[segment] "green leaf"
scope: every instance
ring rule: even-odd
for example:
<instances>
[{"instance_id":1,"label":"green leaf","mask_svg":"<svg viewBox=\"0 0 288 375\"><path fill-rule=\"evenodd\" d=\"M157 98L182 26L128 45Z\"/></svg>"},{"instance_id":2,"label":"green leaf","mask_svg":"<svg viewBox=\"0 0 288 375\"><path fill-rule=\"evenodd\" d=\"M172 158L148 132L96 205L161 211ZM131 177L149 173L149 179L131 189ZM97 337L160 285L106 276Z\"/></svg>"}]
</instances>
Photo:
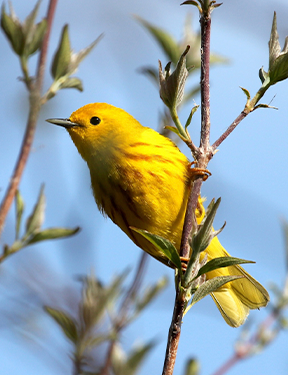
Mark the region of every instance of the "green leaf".
<instances>
[{"instance_id":1,"label":"green leaf","mask_svg":"<svg viewBox=\"0 0 288 375\"><path fill-rule=\"evenodd\" d=\"M259 77L263 85L263 83L264 83L266 79L269 79L269 74L266 72L265 71L263 67L262 66L259 70Z\"/></svg>"},{"instance_id":2,"label":"green leaf","mask_svg":"<svg viewBox=\"0 0 288 375\"><path fill-rule=\"evenodd\" d=\"M281 49L279 41L279 35L277 31L277 23L276 12L274 12L272 26L269 43L269 70L270 70L276 59L279 55L281 51Z\"/></svg>"},{"instance_id":3,"label":"green leaf","mask_svg":"<svg viewBox=\"0 0 288 375\"><path fill-rule=\"evenodd\" d=\"M168 125L164 127L166 128L164 129L167 129L173 132L179 136L180 136L180 134L177 128L173 126Z\"/></svg>"},{"instance_id":4,"label":"green leaf","mask_svg":"<svg viewBox=\"0 0 288 375\"><path fill-rule=\"evenodd\" d=\"M40 191L38 199L32 213L28 218L26 224L26 232L25 237L29 237L32 234L40 230L44 220L45 205L44 186L45 185L42 185Z\"/></svg>"},{"instance_id":5,"label":"green leaf","mask_svg":"<svg viewBox=\"0 0 288 375\"><path fill-rule=\"evenodd\" d=\"M32 55L41 47L42 43L47 27L47 21L48 20L44 19L42 21L35 26L35 30L34 30L32 39L28 46L27 45L27 50L26 52L28 56Z\"/></svg>"},{"instance_id":6,"label":"green leaf","mask_svg":"<svg viewBox=\"0 0 288 375\"><path fill-rule=\"evenodd\" d=\"M85 286L83 290L83 294L82 303L80 308L81 316L82 317L87 329L89 329L98 323L102 317L109 305L115 298L119 294L119 290L122 286L124 280L127 275L127 269L123 273L116 277L114 281L107 288L103 288L97 279L93 276L87 277L85 281Z\"/></svg>"},{"instance_id":7,"label":"green leaf","mask_svg":"<svg viewBox=\"0 0 288 375\"><path fill-rule=\"evenodd\" d=\"M250 100L251 97L249 91L246 89L240 86L241 89L245 94L247 98L247 100Z\"/></svg>"},{"instance_id":8,"label":"green leaf","mask_svg":"<svg viewBox=\"0 0 288 375\"><path fill-rule=\"evenodd\" d=\"M187 120L185 125L185 129L186 131L191 122L192 118L194 114L197 110L199 107L199 105L194 105L194 107L193 107Z\"/></svg>"},{"instance_id":9,"label":"green leaf","mask_svg":"<svg viewBox=\"0 0 288 375\"><path fill-rule=\"evenodd\" d=\"M38 232L30 238L29 239L27 243L28 244L30 245L35 243L38 242L46 240L57 239L71 236L77 233L80 229L80 227L75 227L77 228L49 228Z\"/></svg>"},{"instance_id":10,"label":"green leaf","mask_svg":"<svg viewBox=\"0 0 288 375\"><path fill-rule=\"evenodd\" d=\"M24 206L25 208L24 202L20 193L19 190L17 190L15 195L16 207L16 239L17 241L19 239L19 235L22 218L22 217L24 210Z\"/></svg>"},{"instance_id":11,"label":"green leaf","mask_svg":"<svg viewBox=\"0 0 288 375\"><path fill-rule=\"evenodd\" d=\"M185 85L188 75L188 71L186 67L186 56L191 46L188 45L178 61L175 69L171 75L170 72L170 63L168 63L164 69L164 73L162 70L162 65L159 60L159 78L160 92L160 96L162 100L165 104L173 113L182 101L184 97L184 91Z\"/></svg>"},{"instance_id":12,"label":"green leaf","mask_svg":"<svg viewBox=\"0 0 288 375\"><path fill-rule=\"evenodd\" d=\"M198 375L200 371L199 372L200 368L199 362L194 358L192 358L187 361L187 362L185 370L185 375Z\"/></svg>"},{"instance_id":13,"label":"green leaf","mask_svg":"<svg viewBox=\"0 0 288 375\"><path fill-rule=\"evenodd\" d=\"M168 278L167 277L163 277L158 280L156 284L150 286L145 290L143 294L144 294L140 301L137 301L136 306L137 313L142 311L153 299L155 299L158 294L167 286L168 282Z\"/></svg>"},{"instance_id":14,"label":"green leaf","mask_svg":"<svg viewBox=\"0 0 288 375\"><path fill-rule=\"evenodd\" d=\"M151 341L151 342L147 344L134 349L129 355L128 359L125 364L123 368L122 367L121 375L133 375L137 373L143 361L147 355L155 345L155 341Z\"/></svg>"},{"instance_id":15,"label":"green leaf","mask_svg":"<svg viewBox=\"0 0 288 375\"><path fill-rule=\"evenodd\" d=\"M71 58L71 50L68 29L68 25L66 24L63 28L58 48L53 59L52 66L51 70L52 76L55 80L57 80L61 77L67 74Z\"/></svg>"},{"instance_id":16,"label":"green leaf","mask_svg":"<svg viewBox=\"0 0 288 375\"><path fill-rule=\"evenodd\" d=\"M83 87L82 82L79 78L75 77L67 77L64 81L60 86L61 89L68 88L74 88L82 92L83 91Z\"/></svg>"},{"instance_id":17,"label":"green leaf","mask_svg":"<svg viewBox=\"0 0 288 375\"><path fill-rule=\"evenodd\" d=\"M224 3L215 3L211 5L211 8L215 8L214 9L219 7Z\"/></svg>"},{"instance_id":18,"label":"green leaf","mask_svg":"<svg viewBox=\"0 0 288 375\"><path fill-rule=\"evenodd\" d=\"M29 52L30 48L30 44L34 37L35 29L36 29L34 24L38 11L40 3L40 1L38 1L35 6L31 13L28 15L23 24L23 28L22 28L24 36L25 42L24 50L23 51L23 55L28 56L31 54Z\"/></svg>"},{"instance_id":19,"label":"green leaf","mask_svg":"<svg viewBox=\"0 0 288 375\"><path fill-rule=\"evenodd\" d=\"M269 73L270 85L274 84L280 81L288 78L288 37L285 38L285 43L282 52L279 41L279 35L277 30L277 26L276 11L274 14L271 32L269 43Z\"/></svg>"},{"instance_id":20,"label":"green leaf","mask_svg":"<svg viewBox=\"0 0 288 375\"><path fill-rule=\"evenodd\" d=\"M208 262L202 267L200 268L196 277L195 278L214 270L220 268L227 267L239 264L254 263L256 262L248 260L228 256L226 257L218 257L213 259Z\"/></svg>"},{"instance_id":21,"label":"green leaf","mask_svg":"<svg viewBox=\"0 0 288 375\"><path fill-rule=\"evenodd\" d=\"M78 339L77 324L72 317L60 310L45 306L44 308L47 313L54 319L61 328L68 339L74 343L76 343Z\"/></svg>"},{"instance_id":22,"label":"green leaf","mask_svg":"<svg viewBox=\"0 0 288 375\"><path fill-rule=\"evenodd\" d=\"M170 60L176 65L181 53L176 41L175 40L170 34L162 29L159 28L154 26L148 22L138 16L134 16L152 35L160 45L164 52L168 58Z\"/></svg>"},{"instance_id":23,"label":"green leaf","mask_svg":"<svg viewBox=\"0 0 288 375\"><path fill-rule=\"evenodd\" d=\"M24 36L23 34L21 25L18 19L18 18L11 16L8 15L5 10L5 5L3 2L2 6L1 19L1 27L9 41L10 41L12 47L14 51L17 55L22 55L23 50L24 46ZM12 7L11 5L11 10L13 11Z\"/></svg>"},{"instance_id":24,"label":"green leaf","mask_svg":"<svg viewBox=\"0 0 288 375\"><path fill-rule=\"evenodd\" d=\"M113 339L115 335L106 335L102 334L104 335L99 335L90 337L90 336L86 339L85 340L85 344L84 342L85 347L88 347L93 348L100 345L101 344L106 341Z\"/></svg>"},{"instance_id":25,"label":"green leaf","mask_svg":"<svg viewBox=\"0 0 288 375\"><path fill-rule=\"evenodd\" d=\"M191 307L202 299L209 294L214 292L218 290L219 288L227 283L240 278L242 278L245 276L240 276L236 275L230 276L223 276L215 277L211 279L208 280L197 289L194 295L190 306L188 307Z\"/></svg>"},{"instance_id":26,"label":"green leaf","mask_svg":"<svg viewBox=\"0 0 288 375\"><path fill-rule=\"evenodd\" d=\"M274 84L280 81L287 79L288 75L288 52L287 52L282 54L280 54L274 62L270 70L269 69L270 84Z\"/></svg>"},{"instance_id":27,"label":"green leaf","mask_svg":"<svg viewBox=\"0 0 288 375\"><path fill-rule=\"evenodd\" d=\"M108 300L107 297L107 292L98 280L94 276L90 276L85 278L85 284L83 288L82 297L82 301L80 307L80 315L85 325L85 330L91 329L102 317L105 311Z\"/></svg>"},{"instance_id":28,"label":"green leaf","mask_svg":"<svg viewBox=\"0 0 288 375\"><path fill-rule=\"evenodd\" d=\"M202 13L202 9L198 2L193 0L188 0L184 2L179 5L192 5L197 7L200 13ZM201 1L200 4L202 4Z\"/></svg>"},{"instance_id":29,"label":"green leaf","mask_svg":"<svg viewBox=\"0 0 288 375\"><path fill-rule=\"evenodd\" d=\"M259 108L273 109L278 110L278 108L276 107L261 103L259 104L254 107L254 111L255 110Z\"/></svg>"},{"instance_id":30,"label":"green leaf","mask_svg":"<svg viewBox=\"0 0 288 375\"><path fill-rule=\"evenodd\" d=\"M23 30L25 37L26 41L28 39L29 41L32 37L33 29L36 17L39 9L40 3L38 0L34 8L31 12L26 18L23 24Z\"/></svg>"},{"instance_id":31,"label":"green leaf","mask_svg":"<svg viewBox=\"0 0 288 375\"><path fill-rule=\"evenodd\" d=\"M168 240L162 237L148 232L149 231L138 229L139 228L130 227L132 230L138 233L148 240L151 243L159 250L166 255L167 258L175 265L177 269L182 272L181 260L180 259L179 254L176 249L174 245Z\"/></svg>"},{"instance_id":32,"label":"green leaf","mask_svg":"<svg viewBox=\"0 0 288 375\"><path fill-rule=\"evenodd\" d=\"M127 356L126 354L120 345L120 343L116 341L114 345L113 350L111 356L111 362L113 373L113 374L118 375L125 375L125 366L127 358Z\"/></svg>"},{"instance_id":33,"label":"green leaf","mask_svg":"<svg viewBox=\"0 0 288 375\"><path fill-rule=\"evenodd\" d=\"M192 247L193 251L197 254L203 251L207 248L214 237L213 222L217 211L221 201L221 198L218 198L216 202L214 204L214 198L211 202L207 209L205 217L202 222L200 228L197 232L192 238Z\"/></svg>"},{"instance_id":34,"label":"green leaf","mask_svg":"<svg viewBox=\"0 0 288 375\"><path fill-rule=\"evenodd\" d=\"M4 252L5 254L5 256L11 255L15 253L21 249L26 246L26 245L25 241L20 240L16 240L9 248L8 245Z\"/></svg>"},{"instance_id":35,"label":"green leaf","mask_svg":"<svg viewBox=\"0 0 288 375\"><path fill-rule=\"evenodd\" d=\"M69 66L69 70L68 74L71 75L76 71L80 63L92 50L99 42L103 37L103 34L101 34L98 38L87 47L81 50L77 53L73 53L71 56L71 58Z\"/></svg>"}]
</instances>

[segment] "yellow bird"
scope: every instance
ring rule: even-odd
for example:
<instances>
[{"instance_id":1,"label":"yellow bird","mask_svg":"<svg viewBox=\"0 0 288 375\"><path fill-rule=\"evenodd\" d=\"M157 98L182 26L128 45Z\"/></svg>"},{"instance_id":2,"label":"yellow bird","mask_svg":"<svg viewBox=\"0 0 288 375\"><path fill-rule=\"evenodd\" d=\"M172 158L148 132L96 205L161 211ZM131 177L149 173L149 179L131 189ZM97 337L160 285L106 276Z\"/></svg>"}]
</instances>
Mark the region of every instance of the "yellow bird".
<instances>
[{"instance_id":1,"label":"yellow bird","mask_svg":"<svg viewBox=\"0 0 288 375\"><path fill-rule=\"evenodd\" d=\"M105 103L94 103L86 105L72 113L68 119L48 119L47 121L66 128L80 154L87 164L90 171L92 188L97 205L100 211L109 216L112 221L122 229L135 244L164 264L168 265L167 257L139 234L133 231L130 227L142 229L169 239L179 252L186 207L189 193L189 180L190 162L171 140L161 135L150 128L143 126L124 110ZM211 271L206 274L206 278L210 279L216 276L239 275L244 277L224 285L211 295L226 322L233 327L237 327L244 323L250 309L256 309L267 305L270 297L264 287L251 276L241 267L237 265ZM207 252L208 260L218 257L230 256L215 237L207 249L201 254L202 259ZM198 223L202 221L204 208L199 198L200 210L196 211Z\"/></svg>"}]
</instances>

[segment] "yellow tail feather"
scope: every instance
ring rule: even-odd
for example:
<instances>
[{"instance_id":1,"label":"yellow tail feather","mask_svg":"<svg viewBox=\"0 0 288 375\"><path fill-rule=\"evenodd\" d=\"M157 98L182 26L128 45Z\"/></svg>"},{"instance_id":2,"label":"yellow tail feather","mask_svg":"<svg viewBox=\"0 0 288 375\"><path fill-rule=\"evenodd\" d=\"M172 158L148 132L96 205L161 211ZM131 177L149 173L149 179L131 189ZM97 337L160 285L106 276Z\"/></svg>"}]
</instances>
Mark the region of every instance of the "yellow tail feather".
<instances>
[{"instance_id":1,"label":"yellow tail feather","mask_svg":"<svg viewBox=\"0 0 288 375\"><path fill-rule=\"evenodd\" d=\"M241 267L242 266L235 266L225 267L207 273L207 279L211 279L214 277L221 276L234 275L243 276L243 278L229 282L211 295L223 317L228 324L233 327L237 327L243 324L249 313L249 309L256 309L267 305L269 301L269 295L265 288ZM217 238L214 238L206 251L208 255L208 260L212 259L216 257L230 256L222 246Z\"/></svg>"}]
</instances>

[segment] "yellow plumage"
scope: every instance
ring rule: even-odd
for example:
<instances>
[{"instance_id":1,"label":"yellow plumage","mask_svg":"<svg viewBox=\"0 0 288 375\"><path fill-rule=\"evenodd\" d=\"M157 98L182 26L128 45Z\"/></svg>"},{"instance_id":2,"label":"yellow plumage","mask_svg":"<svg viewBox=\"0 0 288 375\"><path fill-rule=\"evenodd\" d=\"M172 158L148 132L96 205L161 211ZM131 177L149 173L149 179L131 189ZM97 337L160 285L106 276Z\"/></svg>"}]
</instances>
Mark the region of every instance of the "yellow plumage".
<instances>
[{"instance_id":1,"label":"yellow plumage","mask_svg":"<svg viewBox=\"0 0 288 375\"><path fill-rule=\"evenodd\" d=\"M66 127L77 149L89 167L92 187L96 203L101 211L109 216L130 238L134 243L167 266L167 258L161 253L149 242L140 235L131 230L130 226L145 230L169 239L175 246L179 250L189 189L188 185L190 165L189 160L182 154L172 141L153 130L143 126L130 115L123 110L104 103L94 103L85 106L72 113L68 120L50 119L52 123ZM243 324L250 310L265 306L269 300L268 292L240 266L233 266L219 269L206 274L208 280L216 276L235 275L244 275L244 278L228 283L211 295L226 322L233 327ZM229 255L221 245L217 238L214 238L206 251L209 260L213 258ZM204 214L197 211L196 215L199 223L202 219ZM198 204L204 209L200 200Z\"/></svg>"}]
</instances>

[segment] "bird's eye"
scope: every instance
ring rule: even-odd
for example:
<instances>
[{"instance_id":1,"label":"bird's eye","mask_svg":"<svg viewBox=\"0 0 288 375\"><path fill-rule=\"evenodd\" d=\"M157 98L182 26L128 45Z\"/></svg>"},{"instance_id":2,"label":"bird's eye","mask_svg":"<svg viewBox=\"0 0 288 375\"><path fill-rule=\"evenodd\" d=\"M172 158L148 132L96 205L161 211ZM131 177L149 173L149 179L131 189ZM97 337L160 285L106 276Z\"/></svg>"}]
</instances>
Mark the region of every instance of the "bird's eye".
<instances>
[{"instance_id":1,"label":"bird's eye","mask_svg":"<svg viewBox=\"0 0 288 375\"><path fill-rule=\"evenodd\" d=\"M93 125L98 125L101 121L102 120L98 117L94 116L90 119L90 123Z\"/></svg>"}]
</instances>

